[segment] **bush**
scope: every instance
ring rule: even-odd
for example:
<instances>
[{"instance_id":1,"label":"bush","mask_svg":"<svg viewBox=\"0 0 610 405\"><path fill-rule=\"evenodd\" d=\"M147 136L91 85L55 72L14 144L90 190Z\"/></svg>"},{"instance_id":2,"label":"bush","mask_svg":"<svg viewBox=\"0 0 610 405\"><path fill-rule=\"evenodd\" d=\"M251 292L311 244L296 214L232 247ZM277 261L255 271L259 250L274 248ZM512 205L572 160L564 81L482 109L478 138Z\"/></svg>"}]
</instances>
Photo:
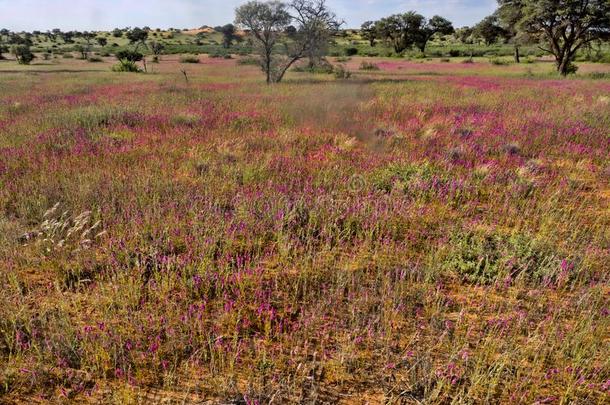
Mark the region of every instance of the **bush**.
<instances>
[{"instance_id":1,"label":"bush","mask_svg":"<svg viewBox=\"0 0 610 405\"><path fill-rule=\"evenodd\" d=\"M186 56L182 56L180 59L180 63L188 63L195 64L200 63L200 60L198 56L195 56L190 55Z\"/></svg>"},{"instance_id":2,"label":"bush","mask_svg":"<svg viewBox=\"0 0 610 405\"><path fill-rule=\"evenodd\" d=\"M352 47L345 49L345 55L348 56L348 57L357 55L359 52L358 48Z\"/></svg>"},{"instance_id":3,"label":"bush","mask_svg":"<svg viewBox=\"0 0 610 405\"><path fill-rule=\"evenodd\" d=\"M314 63L311 62L305 65L298 66L292 69L293 71L298 72L304 72L316 74L330 74L334 73L334 66L325 59L321 60Z\"/></svg>"},{"instance_id":4,"label":"bush","mask_svg":"<svg viewBox=\"0 0 610 405\"><path fill-rule=\"evenodd\" d=\"M92 63L96 63L103 62L103 59L101 57L97 56L92 56L88 58L88 61Z\"/></svg>"},{"instance_id":5,"label":"bush","mask_svg":"<svg viewBox=\"0 0 610 405\"><path fill-rule=\"evenodd\" d=\"M375 71L380 70L379 66L371 62L369 62L363 61L360 66L360 70L373 71Z\"/></svg>"},{"instance_id":6,"label":"bush","mask_svg":"<svg viewBox=\"0 0 610 405\"><path fill-rule=\"evenodd\" d=\"M559 265L557 256L545 246L536 240L522 234L499 234L480 230L457 232L451 236L449 253L445 259L443 266L445 271L455 272L466 282L477 284L491 284L505 279L509 277L513 278L521 275L529 283L540 283L546 278L554 278Z\"/></svg>"},{"instance_id":7,"label":"bush","mask_svg":"<svg viewBox=\"0 0 610 405\"><path fill-rule=\"evenodd\" d=\"M135 51L127 50L121 50L115 54L116 58L120 60L122 63L125 62L134 62L134 63L142 60L143 58L143 54L139 52Z\"/></svg>"},{"instance_id":8,"label":"bush","mask_svg":"<svg viewBox=\"0 0 610 405\"><path fill-rule=\"evenodd\" d=\"M349 70L347 70L343 65L339 65L334 68L334 72L335 78L340 79L347 79L351 78L352 74Z\"/></svg>"},{"instance_id":9,"label":"bush","mask_svg":"<svg viewBox=\"0 0 610 405\"><path fill-rule=\"evenodd\" d=\"M25 45L16 45L12 47L11 51L16 58L18 63L24 65L29 65L32 60L35 59L35 55L31 51L29 46Z\"/></svg>"},{"instance_id":10,"label":"bush","mask_svg":"<svg viewBox=\"0 0 610 405\"><path fill-rule=\"evenodd\" d=\"M137 73L142 71L137 65L135 62L128 61L124 61L117 64L110 69L114 72L130 72Z\"/></svg>"},{"instance_id":11,"label":"bush","mask_svg":"<svg viewBox=\"0 0 610 405\"><path fill-rule=\"evenodd\" d=\"M505 66L510 64L510 62L506 60L495 57L493 57L489 59L489 61L492 65L501 66Z\"/></svg>"},{"instance_id":12,"label":"bush","mask_svg":"<svg viewBox=\"0 0 610 405\"><path fill-rule=\"evenodd\" d=\"M450 57L458 57L462 56L462 52L459 50L451 49L448 53Z\"/></svg>"}]
</instances>

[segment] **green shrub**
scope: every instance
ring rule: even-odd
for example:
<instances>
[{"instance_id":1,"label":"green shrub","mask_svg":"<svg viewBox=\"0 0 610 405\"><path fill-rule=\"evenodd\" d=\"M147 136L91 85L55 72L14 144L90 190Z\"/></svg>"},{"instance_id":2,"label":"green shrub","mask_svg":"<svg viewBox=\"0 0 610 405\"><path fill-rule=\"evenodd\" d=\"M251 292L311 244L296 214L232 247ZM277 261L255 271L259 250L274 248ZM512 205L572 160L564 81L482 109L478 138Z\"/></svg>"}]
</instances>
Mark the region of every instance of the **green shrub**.
<instances>
[{"instance_id":1,"label":"green shrub","mask_svg":"<svg viewBox=\"0 0 610 405\"><path fill-rule=\"evenodd\" d=\"M538 283L547 280L552 280L556 278L560 260L542 243L526 235L517 233L509 234L496 233L488 230L455 232L450 238L449 251L443 262L443 270L456 272L464 281L479 284L490 284L502 281L508 278L513 279L519 276L528 282Z\"/></svg>"},{"instance_id":2,"label":"green shrub","mask_svg":"<svg viewBox=\"0 0 610 405\"><path fill-rule=\"evenodd\" d=\"M348 56L348 57L357 55L359 52L358 48L352 47L345 49L345 55Z\"/></svg>"},{"instance_id":3,"label":"green shrub","mask_svg":"<svg viewBox=\"0 0 610 405\"><path fill-rule=\"evenodd\" d=\"M505 66L510 64L510 62L504 59L499 58L495 57L493 57L489 59L489 61L492 65L501 66Z\"/></svg>"},{"instance_id":4,"label":"green shrub","mask_svg":"<svg viewBox=\"0 0 610 405\"><path fill-rule=\"evenodd\" d=\"M24 65L29 65L31 61L35 60L35 56L32 52L29 46L25 45L15 45L11 48L11 52L16 58L18 63Z\"/></svg>"},{"instance_id":5,"label":"green shrub","mask_svg":"<svg viewBox=\"0 0 610 405\"><path fill-rule=\"evenodd\" d=\"M113 66L112 66L111 70L114 72L132 72L137 73L142 71L137 65L135 62L127 61L123 62L121 62Z\"/></svg>"},{"instance_id":6,"label":"green shrub","mask_svg":"<svg viewBox=\"0 0 610 405\"><path fill-rule=\"evenodd\" d=\"M92 63L96 63L103 62L103 59L101 57L97 56L92 56L88 58L88 61Z\"/></svg>"}]
</instances>

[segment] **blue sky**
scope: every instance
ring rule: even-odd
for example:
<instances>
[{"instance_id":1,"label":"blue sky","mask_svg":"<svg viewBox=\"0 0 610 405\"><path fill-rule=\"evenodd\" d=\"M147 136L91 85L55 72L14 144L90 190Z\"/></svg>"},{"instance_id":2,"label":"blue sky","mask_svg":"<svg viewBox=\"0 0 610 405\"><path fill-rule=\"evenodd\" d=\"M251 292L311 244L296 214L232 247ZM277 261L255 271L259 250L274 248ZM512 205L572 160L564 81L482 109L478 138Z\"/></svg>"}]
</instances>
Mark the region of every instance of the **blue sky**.
<instances>
[{"instance_id":1,"label":"blue sky","mask_svg":"<svg viewBox=\"0 0 610 405\"><path fill-rule=\"evenodd\" d=\"M55 28L66 30L104 30L116 27L135 26L149 26L153 28L192 28L204 25L218 25L233 21L234 8L246 0L57 0L0 0L0 28L6 28L17 31L24 30L45 30ZM472 25L495 10L496 0L327 0L328 4L342 19L346 20L348 27L358 27L363 21L376 19L390 14L415 10L427 16L439 14L453 21L455 26Z\"/></svg>"}]
</instances>

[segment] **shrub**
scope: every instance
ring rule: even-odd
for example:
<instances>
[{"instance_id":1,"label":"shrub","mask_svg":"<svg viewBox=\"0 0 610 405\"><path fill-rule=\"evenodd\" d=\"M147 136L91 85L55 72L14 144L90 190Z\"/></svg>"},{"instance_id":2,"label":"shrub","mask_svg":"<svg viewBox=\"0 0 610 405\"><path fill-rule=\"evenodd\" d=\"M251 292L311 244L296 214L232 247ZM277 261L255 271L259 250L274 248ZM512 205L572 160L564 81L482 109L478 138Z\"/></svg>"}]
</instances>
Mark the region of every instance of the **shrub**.
<instances>
[{"instance_id":1,"label":"shrub","mask_svg":"<svg viewBox=\"0 0 610 405\"><path fill-rule=\"evenodd\" d=\"M349 57L350 56L354 56L358 54L359 52L358 48L352 47L345 49L345 55Z\"/></svg>"},{"instance_id":2,"label":"shrub","mask_svg":"<svg viewBox=\"0 0 610 405\"><path fill-rule=\"evenodd\" d=\"M31 51L29 46L25 45L16 45L12 47L11 51L16 58L18 63L24 65L28 65L34 58L35 60L35 55Z\"/></svg>"},{"instance_id":3,"label":"shrub","mask_svg":"<svg viewBox=\"0 0 610 405\"><path fill-rule=\"evenodd\" d=\"M351 78L352 73L348 70L342 65L339 65L334 68L334 72L335 78L340 79L347 79Z\"/></svg>"},{"instance_id":4,"label":"shrub","mask_svg":"<svg viewBox=\"0 0 610 405\"><path fill-rule=\"evenodd\" d=\"M186 56L182 56L180 59L180 63L188 63L195 64L200 63L200 60L198 56L188 55Z\"/></svg>"},{"instance_id":5,"label":"shrub","mask_svg":"<svg viewBox=\"0 0 610 405\"><path fill-rule=\"evenodd\" d=\"M489 61L492 65L501 66L509 65L510 62L506 60L495 57L493 57L489 59Z\"/></svg>"},{"instance_id":6,"label":"shrub","mask_svg":"<svg viewBox=\"0 0 610 405\"><path fill-rule=\"evenodd\" d=\"M139 52L130 50L122 50L118 52L115 55L118 60L122 62L132 62L134 63L142 60L143 58L143 54Z\"/></svg>"},{"instance_id":7,"label":"shrub","mask_svg":"<svg viewBox=\"0 0 610 405\"><path fill-rule=\"evenodd\" d=\"M380 70L379 66L371 62L363 61L360 66L360 70L375 71Z\"/></svg>"},{"instance_id":8,"label":"shrub","mask_svg":"<svg viewBox=\"0 0 610 405\"><path fill-rule=\"evenodd\" d=\"M103 62L103 59L101 57L97 56L92 56L88 58L88 61L92 63L96 63Z\"/></svg>"},{"instance_id":9,"label":"shrub","mask_svg":"<svg viewBox=\"0 0 610 405\"><path fill-rule=\"evenodd\" d=\"M481 230L457 232L450 237L449 252L443 263L444 270L456 272L464 281L477 284L490 284L520 275L527 281L535 283L554 278L559 262L555 254L539 242L525 235L517 233L506 235Z\"/></svg>"},{"instance_id":10,"label":"shrub","mask_svg":"<svg viewBox=\"0 0 610 405\"><path fill-rule=\"evenodd\" d=\"M141 70L137 65L135 62L127 61L116 64L110 69L114 72L135 72L133 73L141 72Z\"/></svg>"},{"instance_id":11,"label":"shrub","mask_svg":"<svg viewBox=\"0 0 610 405\"><path fill-rule=\"evenodd\" d=\"M448 53L450 57L457 57L462 56L462 52L459 50L451 49Z\"/></svg>"},{"instance_id":12,"label":"shrub","mask_svg":"<svg viewBox=\"0 0 610 405\"><path fill-rule=\"evenodd\" d=\"M311 62L306 65L296 66L298 67L293 68L293 71L298 72L304 72L318 74L331 74L334 72L334 68L332 64L330 64L327 60L323 59L316 62Z\"/></svg>"}]
</instances>

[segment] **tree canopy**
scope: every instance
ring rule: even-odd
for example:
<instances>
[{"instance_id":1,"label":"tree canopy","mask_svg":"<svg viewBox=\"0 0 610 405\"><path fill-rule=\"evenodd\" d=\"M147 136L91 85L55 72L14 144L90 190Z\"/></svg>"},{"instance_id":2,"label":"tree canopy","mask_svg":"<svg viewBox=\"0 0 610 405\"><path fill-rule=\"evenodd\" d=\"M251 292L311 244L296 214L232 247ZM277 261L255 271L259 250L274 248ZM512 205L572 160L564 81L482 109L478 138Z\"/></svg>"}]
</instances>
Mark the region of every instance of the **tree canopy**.
<instances>
[{"instance_id":1,"label":"tree canopy","mask_svg":"<svg viewBox=\"0 0 610 405\"><path fill-rule=\"evenodd\" d=\"M538 40L542 43L541 48L554 56L558 71L564 76L576 70L573 64L577 51L597 40L610 38L610 0L499 0L499 13L502 18L516 27L517 32L527 34Z\"/></svg>"},{"instance_id":2,"label":"tree canopy","mask_svg":"<svg viewBox=\"0 0 610 405\"><path fill-rule=\"evenodd\" d=\"M262 68L266 75L267 83L280 82L288 69L297 61L306 57L323 54L332 32L338 29L341 24L337 19L334 13L327 8L325 0L293 0L289 3L274 1L263 2L254 0L247 3L237 8L236 13L235 23L249 32L255 42L261 61ZM295 27L287 41L281 43L284 47L286 56L279 55L274 49L280 44L283 35L291 26Z\"/></svg>"}]
</instances>

